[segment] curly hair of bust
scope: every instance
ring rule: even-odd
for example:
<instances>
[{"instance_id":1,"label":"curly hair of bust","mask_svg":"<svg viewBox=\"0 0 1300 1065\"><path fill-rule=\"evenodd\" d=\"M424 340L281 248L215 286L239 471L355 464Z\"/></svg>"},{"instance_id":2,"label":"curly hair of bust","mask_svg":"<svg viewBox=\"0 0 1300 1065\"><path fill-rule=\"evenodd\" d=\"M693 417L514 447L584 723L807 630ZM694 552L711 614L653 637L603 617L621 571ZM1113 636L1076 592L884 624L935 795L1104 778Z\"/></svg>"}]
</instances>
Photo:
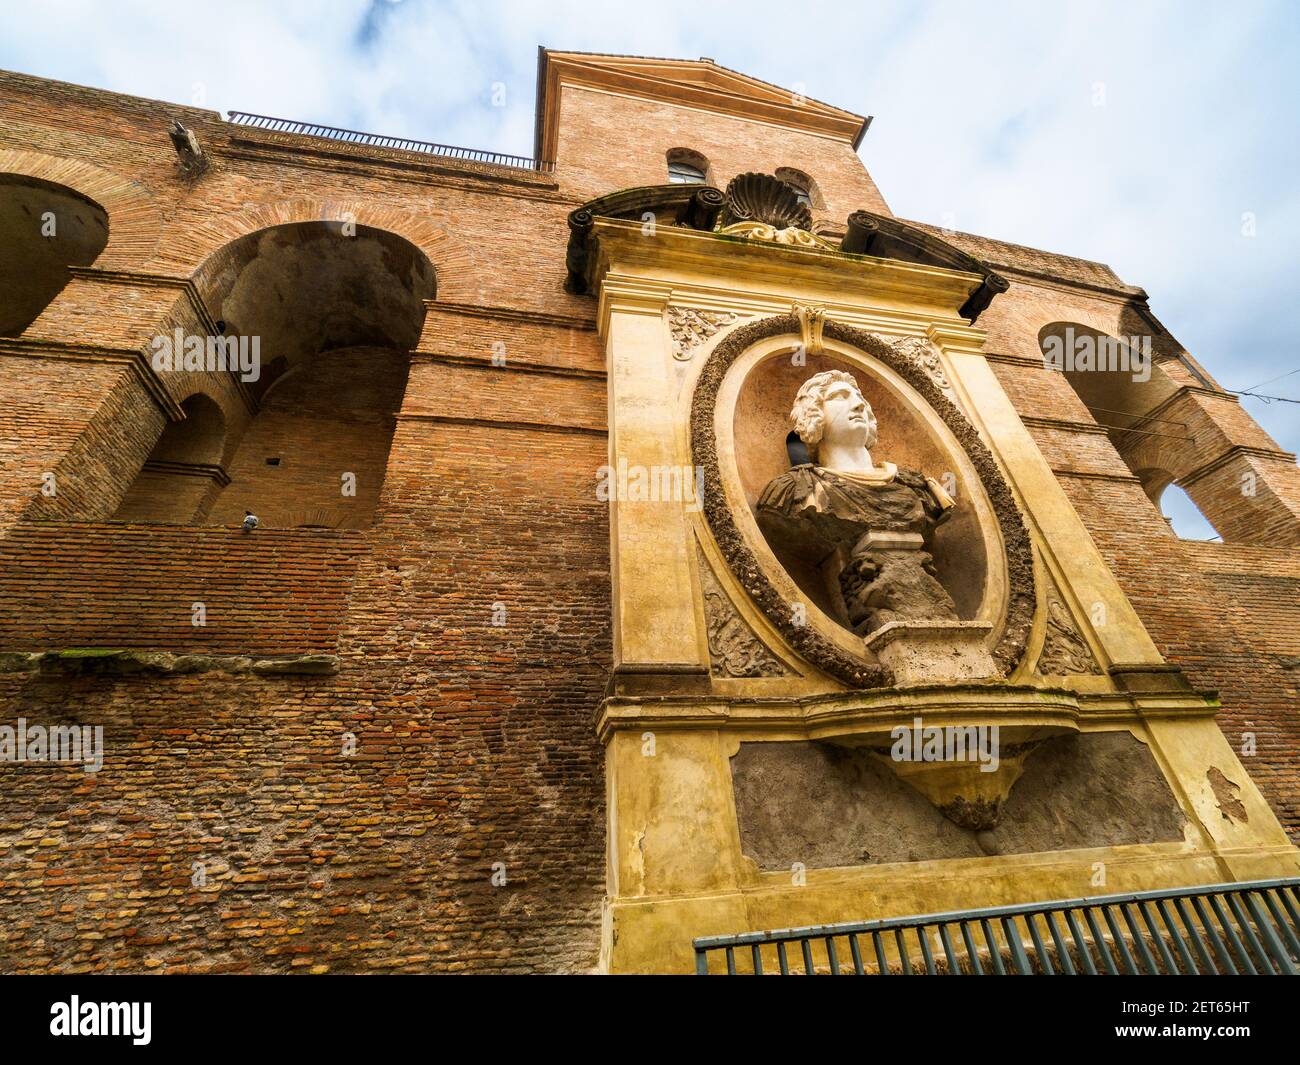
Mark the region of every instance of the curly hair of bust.
<instances>
[{"instance_id":1,"label":"curly hair of bust","mask_svg":"<svg viewBox=\"0 0 1300 1065\"><path fill-rule=\"evenodd\" d=\"M840 370L831 370L819 373L805 381L797 392L791 412L790 419L797 434L814 454L823 436L824 424L823 401L834 385L842 383L849 385L861 394L857 381L851 374ZM864 398L871 426L865 445L868 449L875 445L878 435L875 419L870 405Z\"/></svg>"}]
</instances>

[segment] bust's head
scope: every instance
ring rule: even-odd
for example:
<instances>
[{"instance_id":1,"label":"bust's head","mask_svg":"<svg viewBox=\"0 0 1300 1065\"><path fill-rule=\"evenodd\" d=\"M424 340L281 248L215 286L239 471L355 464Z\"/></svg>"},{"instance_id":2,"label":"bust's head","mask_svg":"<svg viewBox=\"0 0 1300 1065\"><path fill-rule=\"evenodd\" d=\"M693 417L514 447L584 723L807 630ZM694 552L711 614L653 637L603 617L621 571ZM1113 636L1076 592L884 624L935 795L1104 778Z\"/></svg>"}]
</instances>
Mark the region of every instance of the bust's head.
<instances>
[{"instance_id":1,"label":"bust's head","mask_svg":"<svg viewBox=\"0 0 1300 1065\"><path fill-rule=\"evenodd\" d=\"M816 374L805 382L797 393L791 413L791 420L795 430L806 445L815 462L823 448L870 450L877 441L877 422L871 407L864 398L854 378L846 371L832 370Z\"/></svg>"}]
</instances>

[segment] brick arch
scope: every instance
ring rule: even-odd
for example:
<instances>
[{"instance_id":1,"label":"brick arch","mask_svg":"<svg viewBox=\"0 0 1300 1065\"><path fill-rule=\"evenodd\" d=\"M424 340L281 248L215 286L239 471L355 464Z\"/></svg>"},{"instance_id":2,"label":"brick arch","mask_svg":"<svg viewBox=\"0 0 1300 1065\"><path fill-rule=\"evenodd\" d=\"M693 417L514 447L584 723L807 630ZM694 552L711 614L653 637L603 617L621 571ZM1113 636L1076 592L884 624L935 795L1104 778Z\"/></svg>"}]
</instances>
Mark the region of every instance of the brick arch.
<instances>
[{"instance_id":1,"label":"brick arch","mask_svg":"<svg viewBox=\"0 0 1300 1065\"><path fill-rule=\"evenodd\" d=\"M1178 480L1194 471L1204 460L1200 452L1178 442L1152 436L1125 446L1124 459L1136 471L1157 471L1164 476L1165 483L1171 480ZM1144 477L1144 487L1148 483Z\"/></svg>"},{"instance_id":2,"label":"brick arch","mask_svg":"<svg viewBox=\"0 0 1300 1065\"><path fill-rule=\"evenodd\" d=\"M1075 314L1075 308L1070 308L1070 317L1061 317L1060 308L1055 308L1057 313L1045 313L1030 321L1032 333L1026 331L1026 336L1031 336L1036 355L1042 358L1044 338L1051 332L1064 332L1072 329L1076 335L1092 335L1100 339L1127 341L1128 337L1141 334L1134 333L1131 321L1126 323L1123 309L1118 309L1114 315L1083 313ZM1152 363L1148 379L1144 381L1134 380L1123 390L1129 394L1127 410L1143 406L1152 407L1165 398L1177 387L1160 366L1161 345L1151 330L1144 334L1152 337ZM1071 378L1071 384L1079 391L1075 379ZM1107 413L1114 416L1115 409Z\"/></svg>"},{"instance_id":3,"label":"brick arch","mask_svg":"<svg viewBox=\"0 0 1300 1065\"><path fill-rule=\"evenodd\" d=\"M1042 358L1038 340L1043 330L1055 324L1072 324L1112 336L1123 335L1126 318L1121 306L1094 300L1072 299L1064 295L1046 299L1037 298L1028 287L1014 281L1007 293L995 299L981 317L980 325L989 331L988 350L1024 358Z\"/></svg>"},{"instance_id":4,"label":"brick arch","mask_svg":"<svg viewBox=\"0 0 1300 1065\"><path fill-rule=\"evenodd\" d=\"M207 260L227 246L259 231L286 224L327 221L353 221L356 225L389 232L407 240L424 254L434 268L440 288L444 269L454 272L457 261L469 262L468 256L452 237L450 219L433 214L418 214L388 205L341 197L300 197L294 199L253 206L243 211L227 214L213 213L187 229L184 239L160 252L158 263L189 275L196 272Z\"/></svg>"},{"instance_id":5,"label":"brick arch","mask_svg":"<svg viewBox=\"0 0 1300 1065\"><path fill-rule=\"evenodd\" d=\"M1183 406L1166 404L1170 397L1177 395L1177 385L1160 366L1159 357L1169 351L1152 328L1152 364L1147 382L1133 381L1121 371L1106 374L1079 372L1064 375L1094 421L1104 426L1118 456L1137 479L1145 495L1162 514L1161 498L1171 483L1179 486L1210 524L1222 531L1225 505L1232 503L1211 485L1182 483L1214 457L1225 439L1219 431L1205 432L1206 427L1190 424ZM1040 327L1036 335L1040 346L1047 334L1071 328L1107 338L1124 338L1135 335L1135 322L1126 316L1127 307L1116 309L1117 326L1105 331L1088 324L1085 318L1104 319L1102 315L1061 317L1057 315ZM1142 419L1158 409L1162 412L1150 421Z\"/></svg>"},{"instance_id":6,"label":"brick arch","mask_svg":"<svg viewBox=\"0 0 1300 1065\"><path fill-rule=\"evenodd\" d=\"M151 190L138 182L81 160L16 149L0 149L0 173L24 176L63 186L93 201L107 213L109 222L109 235L107 244L95 264L107 268L139 266L150 260L160 240L162 229L162 217Z\"/></svg>"}]
</instances>

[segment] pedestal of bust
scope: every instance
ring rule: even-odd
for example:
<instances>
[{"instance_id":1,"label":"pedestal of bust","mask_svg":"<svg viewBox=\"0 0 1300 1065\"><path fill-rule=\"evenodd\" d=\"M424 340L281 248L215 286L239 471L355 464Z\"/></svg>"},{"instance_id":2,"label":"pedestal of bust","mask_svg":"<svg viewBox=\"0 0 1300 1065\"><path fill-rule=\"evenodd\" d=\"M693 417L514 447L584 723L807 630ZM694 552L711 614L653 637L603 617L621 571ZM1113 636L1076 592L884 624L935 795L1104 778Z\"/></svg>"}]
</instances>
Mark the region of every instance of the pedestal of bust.
<instances>
[{"instance_id":1,"label":"pedestal of bust","mask_svg":"<svg viewBox=\"0 0 1300 1065\"><path fill-rule=\"evenodd\" d=\"M897 621L888 623L865 636L865 644L893 673L896 686L977 680L997 677L999 673L987 647L987 639L993 626L989 622L938 620L934 621Z\"/></svg>"}]
</instances>

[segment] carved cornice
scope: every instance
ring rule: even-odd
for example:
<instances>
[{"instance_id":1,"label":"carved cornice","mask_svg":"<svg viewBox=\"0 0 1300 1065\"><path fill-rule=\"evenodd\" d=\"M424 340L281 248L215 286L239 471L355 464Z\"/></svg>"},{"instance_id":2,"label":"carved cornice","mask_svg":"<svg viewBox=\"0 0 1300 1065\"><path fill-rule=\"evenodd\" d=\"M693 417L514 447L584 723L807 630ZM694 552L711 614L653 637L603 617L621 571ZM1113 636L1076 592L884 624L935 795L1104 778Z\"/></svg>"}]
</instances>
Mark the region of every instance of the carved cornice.
<instances>
[{"instance_id":1,"label":"carved cornice","mask_svg":"<svg viewBox=\"0 0 1300 1065\"><path fill-rule=\"evenodd\" d=\"M967 326L957 318L957 309L981 283L978 276L941 267L894 260L855 256L828 249L783 245L727 237L676 226L659 226L653 239L647 239L638 223L620 219L596 218L591 231L587 280L592 292L608 288L611 282L660 285L671 293L672 301L684 305L697 299L710 307L751 310L755 313L783 313L791 304L790 289L798 290L802 301L823 305L838 318L871 328L878 321L885 332L917 333L937 323L959 330ZM679 279L671 282L655 280L662 269L671 268ZM870 305L862 294L870 293Z\"/></svg>"},{"instance_id":2,"label":"carved cornice","mask_svg":"<svg viewBox=\"0 0 1300 1065\"><path fill-rule=\"evenodd\" d=\"M954 725L998 723L1003 737L1038 728L1077 730L1080 724L1139 727L1151 719L1212 719L1218 708L1217 701L1193 692L1175 689L1096 693L1003 684L995 687L953 685L874 692L856 692L793 697L731 697L712 701L689 696L661 697L610 696L602 702L596 723L599 741L607 744L614 732L729 727L733 733L834 741L838 737L888 736L897 725L910 726L917 715L929 723Z\"/></svg>"},{"instance_id":3,"label":"carved cornice","mask_svg":"<svg viewBox=\"0 0 1300 1065\"><path fill-rule=\"evenodd\" d=\"M957 313L973 324L996 295L1007 290L1010 284L972 256L924 230L866 211L853 212L840 247L813 232L810 212L789 184L769 174L743 173L729 182L725 194L711 186L674 184L627 189L588 201L568 216L570 235L566 251L566 290L577 295L594 293L599 282L598 220L636 222L641 239L658 247L665 230L695 231L723 241L776 245L840 258L844 266L867 274L868 264L848 257L861 256L978 277L975 287L965 286Z\"/></svg>"},{"instance_id":4,"label":"carved cornice","mask_svg":"<svg viewBox=\"0 0 1300 1065\"><path fill-rule=\"evenodd\" d=\"M788 606L745 541L732 512L722 484L714 422L718 393L730 365L757 341L784 334L800 335L800 321L794 314L763 319L738 326L716 346L703 367L691 403L691 445L694 465L704 473L704 517L728 565L748 594L794 650L818 668L853 688L866 689L886 686L893 682L890 673L880 665L850 656L809 625L794 625ZM1009 587L1006 625L993 655L999 666L1009 674L1024 653L1035 609L1035 590L1031 541L1015 499L994 458L972 425L913 359L873 334L835 322L826 322L823 335L858 348L878 358L906 380L944 420L972 462L996 514L1005 548Z\"/></svg>"}]
</instances>

